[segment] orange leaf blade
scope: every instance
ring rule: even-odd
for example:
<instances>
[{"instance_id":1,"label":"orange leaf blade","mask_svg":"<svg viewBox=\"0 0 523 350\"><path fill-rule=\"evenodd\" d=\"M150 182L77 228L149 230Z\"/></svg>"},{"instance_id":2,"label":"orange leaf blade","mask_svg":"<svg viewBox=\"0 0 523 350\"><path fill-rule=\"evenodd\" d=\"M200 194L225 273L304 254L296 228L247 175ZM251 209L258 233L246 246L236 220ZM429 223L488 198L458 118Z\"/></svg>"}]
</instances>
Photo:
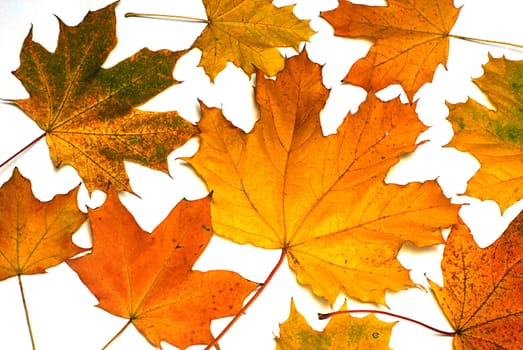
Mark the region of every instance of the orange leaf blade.
<instances>
[{"instance_id":1,"label":"orange leaf blade","mask_svg":"<svg viewBox=\"0 0 523 350\"><path fill-rule=\"evenodd\" d=\"M64 195L58 195L48 202L41 202L32 195L30 182L21 175L16 167L11 179L0 188L0 251L0 280L23 274L35 274L44 273L46 269L59 264L85 250L73 244L72 236L86 220L86 215L78 209L77 200L78 187Z\"/></svg>"},{"instance_id":2,"label":"orange leaf blade","mask_svg":"<svg viewBox=\"0 0 523 350\"><path fill-rule=\"evenodd\" d=\"M138 330L153 344L159 347L162 340L182 348L197 344L206 344L213 340L209 327L212 319L233 315L241 309L243 299L256 287L255 283L247 281L237 274L229 271L211 271L207 272L193 271L192 266L207 245L212 235L210 215L210 198L193 201L182 201L151 234L143 231L118 199L116 192L110 190L106 203L100 208L89 212L93 233L93 253L68 262L99 301L98 306L111 313L131 320Z\"/></svg>"},{"instance_id":3,"label":"orange leaf blade","mask_svg":"<svg viewBox=\"0 0 523 350\"><path fill-rule=\"evenodd\" d=\"M447 63L449 40L448 35L458 16L460 10L453 6L452 0L439 1L409 0L388 0L388 7L359 5L353 4L348 1L341 1L339 7L333 10L321 14L333 25L336 35L352 38L368 38L374 42L367 56L356 62L346 76L344 81L361 86L370 92L376 92L392 84L401 84L411 101L415 93L423 84L430 81L438 65Z\"/></svg>"}]
</instances>

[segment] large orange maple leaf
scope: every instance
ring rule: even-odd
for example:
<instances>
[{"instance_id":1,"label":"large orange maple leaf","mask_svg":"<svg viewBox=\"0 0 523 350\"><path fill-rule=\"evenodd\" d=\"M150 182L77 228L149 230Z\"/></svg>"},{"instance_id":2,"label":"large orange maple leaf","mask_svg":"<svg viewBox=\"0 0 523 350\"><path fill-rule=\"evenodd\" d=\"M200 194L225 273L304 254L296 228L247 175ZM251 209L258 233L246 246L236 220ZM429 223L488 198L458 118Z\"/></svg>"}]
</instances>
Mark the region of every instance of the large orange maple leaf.
<instances>
[{"instance_id":1,"label":"large orange maple leaf","mask_svg":"<svg viewBox=\"0 0 523 350\"><path fill-rule=\"evenodd\" d=\"M226 120L219 109L202 107L203 116L199 124L202 133L200 150L189 161L214 192L212 211L213 223L217 234L240 243L249 243L268 249L285 249L289 263L300 282L311 286L315 293L333 303L341 288L359 300L384 302L385 289L400 290L412 284L408 273L395 258L404 241L411 241L420 246L442 243L439 227L451 226L457 219L457 208L444 197L435 182L415 183L404 186L383 183L389 168L397 162L400 154L413 151L416 139L424 127L418 120L413 106L403 105L397 100L384 103L371 96L359 109L357 115L348 115L336 134L324 138L320 124L319 113L328 97L328 90L321 84L321 67L309 61L303 53L290 59L275 81L257 75L256 98L261 115L252 132L246 134Z\"/></svg>"},{"instance_id":2,"label":"large orange maple leaf","mask_svg":"<svg viewBox=\"0 0 523 350\"><path fill-rule=\"evenodd\" d=\"M228 271L196 271L191 268L207 245L212 235L210 212L210 198L180 202L151 234L143 231L119 200L115 190L110 190L105 205L95 210L88 210L93 236L93 248L92 253L67 262L99 301L99 307L113 314L127 319L155 346L160 347L161 341L166 341L182 349L195 344L209 344L213 339L210 329L210 320L235 314L242 308L242 301L258 285L244 279L236 273Z\"/></svg>"},{"instance_id":3,"label":"large orange maple leaf","mask_svg":"<svg viewBox=\"0 0 523 350\"><path fill-rule=\"evenodd\" d=\"M341 1L337 9L321 13L334 28L335 35L353 38L367 38L373 40L373 45L367 55L354 64L345 78L346 82L358 85L371 92L376 92L392 84L400 84L410 100L421 86L431 80L438 65L446 63L448 54L449 40L448 36L459 14L459 9L455 8L452 0L435 1L429 0L388 0L388 6L370 6L353 4L347 1Z\"/></svg>"},{"instance_id":4,"label":"large orange maple leaf","mask_svg":"<svg viewBox=\"0 0 523 350\"><path fill-rule=\"evenodd\" d=\"M437 299L456 334L453 343L456 350L520 349L523 342L523 211L514 220L500 238L487 248L478 247L466 226L462 225L452 231L446 243L442 264L444 288L430 282Z\"/></svg>"},{"instance_id":5,"label":"large orange maple leaf","mask_svg":"<svg viewBox=\"0 0 523 350\"><path fill-rule=\"evenodd\" d=\"M47 268L60 264L69 258L85 250L77 246L72 241L72 236L86 220L86 214L80 211L77 204L78 187L64 195L58 195L48 202L41 202L33 196L30 182L21 175L16 167L11 179L0 188L0 280L19 275L44 273Z\"/></svg>"},{"instance_id":6,"label":"large orange maple leaf","mask_svg":"<svg viewBox=\"0 0 523 350\"><path fill-rule=\"evenodd\" d=\"M503 211L511 205L523 197L523 61L511 61L504 58L495 59L491 57L489 62L484 67L484 75L474 81L486 95L496 110L490 110L473 100L455 105L449 105L450 112L448 118L454 127L455 134L449 145L463 151L469 152L480 161L481 167L468 183L466 194L485 200L490 199L495 200Z\"/></svg>"},{"instance_id":7,"label":"large orange maple leaf","mask_svg":"<svg viewBox=\"0 0 523 350\"><path fill-rule=\"evenodd\" d=\"M15 73L29 93L30 99L14 101L18 106L44 130L53 163L58 167L68 164L76 169L90 191L97 189L106 190L109 182L117 189L130 191L129 181L125 171L124 160L132 161L149 167L167 172L167 155L177 146L183 143L195 133L197 129L174 112L162 113L141 111L135 108L175 83L172 74L175 62L182 53L173 53L166 50L154 52L144 49L107 70L101 67L116 43L116 23L113 4L101 10L89 13L77 27L69 27L60 21L60 33L55 53L50 53L38 43L33 42L31 32L23 44L21 55L21 65Z\"/></svg>"},{"instance_id":8,"label":"large orange maple leaf","mask_svg":"<svg viewBox=\"0 0 523 350\"><path fill-rule=\"evenodd\" d=\"M272 0L203 0L208 20L208 25L192 46L202 50L202 56L200 64L212 80L225 68L227 62L231 62L249 75L259 69L269 76L273 76L284 67L284 58L277 47L291 47L298 51L300 43L309 39L314 32L309 26L309 20L299 20L293 13L293 5L278 8L273 5Z\"/></svg>"}]
</instances>

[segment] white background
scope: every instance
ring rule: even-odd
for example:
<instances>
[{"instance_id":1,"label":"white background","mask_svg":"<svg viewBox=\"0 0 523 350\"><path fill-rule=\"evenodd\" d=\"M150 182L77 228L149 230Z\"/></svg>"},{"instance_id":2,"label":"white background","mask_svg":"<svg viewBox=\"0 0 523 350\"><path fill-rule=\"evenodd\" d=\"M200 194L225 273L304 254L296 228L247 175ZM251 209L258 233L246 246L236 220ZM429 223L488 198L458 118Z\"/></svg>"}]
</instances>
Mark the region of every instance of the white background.
<instances>
[{"instance_id":1,"label":"white background","mask_svg":"<svg viewBox=\"0 0 523 350\"><path fill-rule=\"evenodd\" d=\"M441 66L437 69L433 84L425 85L417 95L420 118L430 128L420 139L430 139L411 157L401 162L390 174L389 181L401 183L437 178L445 193L456 203L468 203L460 212L481 246L486 246L495 240L523 207L522 202L508 209L503 218L496 203L461 196L469 179L479 166L478 162L466 154L442 147L452 138L452 129L446 119L448 112L443 101L464 102L469 94L479 100L483 97L469 78L480 76L489 51L494 57L523 58L523 51L451 39L451 51L446 70ZM127 322L92 306L98 302L69 268L63 264L42 275L23 277L37 350L99 349ZM19 99L29 97L21 84L11 73L19 66L19 56L22 43L32 25L35 40L51 51L55 49L58 33L57 16L70 26L78 24L88 11L104 7L110 1L26 0L0 0L0 99ZM141 108L149 110L177 110L192 123L198 120L197 98L211 106L222 107L226 116L239 126L249 131L255 119L252 83L243 72L231 65L211 84L198 64L201 52L193 50L178 61L173 76L182 83L167 90ZM363 41L333 37L331 26L318 17L319 12L336 8L337 0L298 0L294 11L298 17L312 19L311 27L318 32L306 46L311 60L323 64L323 82L332 92L321 117L326 133L332 133L349 110L355 111L366 94L361 88L339 84L354 61L365 54L369 45ZM205 17L204 7L199 0L122 0L116 11L119 43L103 67L109 67L144 47L176 50L188 48L204 28L204 24L122 17L125 12L143 12ZM308 289L298 286L285 263L266 290L220 343L222 349L273 349L279 323L287 319L291 295L298 308L318 330L327 323L316 319L316 313L329 311L328 306L312 297ZM197 149L197 140L191 140L188 145L169 156L170 176L127 162L127 168L133 189L142 199L122 192L121 199L145 230L151 231L183 196L192 199L203 197L207 192L203 184L175 158L191 154ZM520 18L523 8L520 0L462 0L454 2L456 6L465 5L452 32L461 35L523 44L523 31ZM67 192L81 181L70 166L56 171L50 161L46 144L43 140L0 170L0 185L9 179L15 166L32 181L34 195L41 200L50 200L55 194ZM235 270L250 280L262 282L278 260L280 252L237 245L215 237L194 268L202 270L217 269ZM0 349L31 349L17 281L13 278L0 282ZM12 105L0 102L0 163L43 132L30 119ZM390 311L422 321L439 328L451 330L430 293L419 288L403 292L387 294L387 301ZM395 349L451 349L451 339L401 320L394 328L390 346ZM400 261L412 271L411 276L416 283L427 285L425 275L441 284L440 261L443 247L420 249L406 247L400 254ZM132 326L108 349L115 350L153 348ZM100 206L105 195L96 191L90 199L83 186L79 200L81 209ZM85 225L74 238L79 245L90 246ZM227 324L228 319L214 321L211 328L215 335ZM396 87L379 96L387 98L396 97L400 90ZM345 297L340 297L334 308L340 307ZM296 2L282 0L274 3L280 5ZM362 308L350 300L349 308ZM385 321L395 321L389 317L379 317ZM163 349L175 349L166 343ZM283 50L289 56L293 50Z\"/></svg>"}]
</instances>

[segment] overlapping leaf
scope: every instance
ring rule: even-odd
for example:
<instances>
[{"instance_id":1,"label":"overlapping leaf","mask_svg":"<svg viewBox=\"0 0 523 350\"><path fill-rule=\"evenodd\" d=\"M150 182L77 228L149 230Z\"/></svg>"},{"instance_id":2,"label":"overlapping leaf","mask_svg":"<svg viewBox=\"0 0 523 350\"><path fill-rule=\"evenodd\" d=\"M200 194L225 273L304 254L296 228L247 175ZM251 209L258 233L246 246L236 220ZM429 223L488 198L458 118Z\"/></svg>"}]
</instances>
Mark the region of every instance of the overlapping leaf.
<instances>
[{"instance_id":1,"label":"overlapping leaf","mask_svg":"<svg viewBox=\"0 0 523 350\"><path fill-rule=\"evenodd\" d=\"M23 274L33 274L44 273L47 268L57 265L84 250L72 243L72 236L86 220L86 214L80 211L77 204L78 187L65 195L58 195L49 202L42 202L33 197L30 182L21 175L16 167L11 179L0 188L0 280Z\"/></svg>"},{"instance_id":2,"label":"overlapping leaf","mask_svg":"<svg viewBox=\"0 0 523 350\"><path fill-rule=\"evenodd\" d=\"M311 328L303 316L298 313L292 301L290 314L286 322L280 325L280 336L276 338L277 344L277 350L311 349L320 350L355 350L359 349L378 350L383 350L390 349L388 345L394 323L387 323L379 320L374 315L370 315L363 318L354 318L349 316L343 317L336 317L329 322L323 331L317 331Z\"/></svg>"},{"instance_id":3,"label":"overlapping leaf","mask_svg":"<svg viewBox=\"0 0 523 350\"><path fill-rule=\"evenodd\" d=\"M403 186L383 184L389 168L397 162L400 154L414 150L416 137L424 128L418 120L413 107L401 104L398 100L382 103L373 96L360 107L357 115L348 115L336 135L323 137L318 115L328 97L328 90L321 84L321 69L303 54L290 59L275 81L258 76L256 94L261 116L251 133L245 134L223 118L220 110L202 107L203 116L199 126L202 132L200 150L190 161L213 192L213 224L218 234L241 243L250 243L268 249L286 249L289 263L300 282L312 286L314 292L333 303L341 288L360 300L384 302L385 289L400 290L412 285L407 271L396 261L396 255L404 242L411 241L420 246L442 243L439 228L453 224L457 217L457 207L450 204L435 182L416 183Z\"/></svg>"},{"instance_id":4,"label":"overlapping leaf","mask_svg":"<svg viewBox=\"0 0 523 350\"><path fill-rule=\"evenodd\" d=\"M443 288L431 283L436 296L447 318L457 333L453 342L455 350L502 349L517 349L523 344L523 211L510 225L500 238L487 248L479 248L467 228L463 226L453 230L448 239L442 263L444 282Z\"/></svg>"},{"instance_id":5,"label":"overlapping leaf","mask_svg":"<svg viewBox=\"0 0 523 350\"><path fill-rule=\"evenodd\" d=\"M308 40L314 32L310 29L308 20L298 20L293 13L293 6L288 6L277 8L273 5L271 0L203 0L209 23L193 46L202 49L202 58L200 64L212 80L225 68L227 62L231 62L242 69L250 75L258 68L271 77L284 68L284 58L276 47L291 47L298 51L300 42Z\"/></svg>"},{"instance_id":6,"label":"overlapping leaf","mask_svg":"<svg viewBox=\"0 0 523 350\"><path fill-rule=\"evenodd\" d=\"M209 327L212 319L233 315L241 309L243 299L258 285L244 279L236 273L228 271L211 271L203 272L192 270L193 265L207 245L212 235L210 212L210 197L195 201L182 201L151 234L143 231L118 199L116 192L110 191L106 202L101 208L88 211L93 234L93 253L68 262L99 301L99 307L115 315L129 319L142 334L155 346L160 347L160 341L166 341L183 349L191 345L210 343L213 339Z\"/></svg>"},{"instance_id":7,"label":"overlapping leaf","mask_svg":"<svg viewBox=\"0 0 523 350\"><path fill-rule=\"evenodd\" d=\"M496 110L492 111L472 100L459 104L449 106L450 110L449 118L456 134L449 145L470 153L479 160L481 166L479 170L468 183L467 194L478 198L495 200L500 206L504 210L523 197L523 61L510 61L504 58L492 59L484 67L485 74L480 79L475 79L475 83L484 91Z\"/></svg>"},{"instance_id":8,"label":"overlapping leaf","mask_svg":"<svg viewBox=\"0 0 523 350\"><path fill-rule=\"evenodd\" d=\"M68 164L74 166L90 191L97 189L105 190L110 182L117 190L130 190L123 160L128 160L160 170L167 171L166 156L177 146L183 143L196 132L196 128L173 112L159 113L140 111L135 108L175 83L172 74L175 62L182 53L173 53L165 50L154 52L144 49L108 70L101 67L112 49L116 45L114 4L103 9L89 13L77 27L68 27L60 21L60 34L56 51L52 53L33 41L31 32L23 44L20 67L15 73L30 94L29 99L15 101L46 133L46 138L54 164L58 167Z\"/></svg>"},{"instance_id":9,"label":"overlapping leaf","mask_svg":"<svg viewBox=\"0 0 523 350\"><path fill-rule=\"evenodd\" d=\"M373 40L373 44L367 56L357 61L353 66L344 80L350 83L361 86L369 91L376 92L392 84L401 84L411 101L415 93L423 84L430 81L438 65L446 63L448 54L449 40L448 35L456 20L460 10L455 8L452 0L435 1L427 0L388 0L388 7L351 4L349 1L342 0L336 9L321 14L334 26L335 35L353 38L367 38Z\"/></svg>"}]
</instances>

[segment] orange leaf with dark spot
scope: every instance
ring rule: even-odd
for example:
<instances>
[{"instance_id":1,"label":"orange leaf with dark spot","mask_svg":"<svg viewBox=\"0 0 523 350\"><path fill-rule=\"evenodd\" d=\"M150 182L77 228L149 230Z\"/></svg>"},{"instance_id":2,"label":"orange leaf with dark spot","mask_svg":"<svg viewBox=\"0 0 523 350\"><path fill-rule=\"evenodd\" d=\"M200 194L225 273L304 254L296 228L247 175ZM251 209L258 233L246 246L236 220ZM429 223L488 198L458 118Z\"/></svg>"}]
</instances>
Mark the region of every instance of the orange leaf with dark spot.
<instances>
[{"instance_id":1,"label":"orange leaf with dark spot","mask_svg":"<svg viewBox=\"0 0 523 350\"><path fill-rule=\"evenodd\" d=\"M30 182L21 175L16 167L11 179L0 188L0 280L19 275L44 273L46 269L59 264L84 250L72 243L72 236L86 220L86 214L80 211L77 204L78 187L65 195L58 195L48 202L42 202L33 197Z\"/></svg>"},{"instance_id":2,"label":"orange leaf with dark spot","mask_svg":"<svg viewBox=\"0 0 523 350\"><path fill-rule=\"evenodd\" d=\"M448 35L458 16L460 10L453 6L453 0L434 1L430 0L388 0L389 5L385 7L379 6L358 5L342 0L336 9L321 14L334 27L335 35L353 38L365 38L373 40L373 45L367 55L355 63L344 80L349 83L358 85L369 91L376 92L392 84L401 84L410 100L421 86L431 80L438 65L446 63L448 54L449 40Z\"/></svg>"},{"instance_id":3,"label":"orange leaf with dark spot","mask_svg":"<svg viewBox=\"0 0 523 350\"><path fill-rule=\"evenodd\" d=\"M115 315L131 320L132 324L155 346L160 347L160 342L165 341L183 349L191 345L210 343L213 339L210 329L210 320L235 314L242 308L242 301L258 285L244 279L236 273L228 271L196 271L191 268L207 245L212 235L209 197L195 201L181 201L151 234L142 230L131 215L120 202L115 191L110 190L105 204L100 209L88 210L93 234L93 253L67 262L77 272L83 282L99 300L99 307Z\"/></svg>"},{"instance_id":4,"label":"orange leaf with dark spot","mask_svg":"<svg viewBox=\"0 0 523 350\"><path fill-rule=\"evenodd\" d=\"M444 281L443 289L431 281L432 288L447 318L457 334L453 342L455 350L519 349L523 343L523 211L514 220L500 238L487 248L478 247L466 226L462 225L452 231L447 241L442 262Z\"/></svg>"}]
</instances>

